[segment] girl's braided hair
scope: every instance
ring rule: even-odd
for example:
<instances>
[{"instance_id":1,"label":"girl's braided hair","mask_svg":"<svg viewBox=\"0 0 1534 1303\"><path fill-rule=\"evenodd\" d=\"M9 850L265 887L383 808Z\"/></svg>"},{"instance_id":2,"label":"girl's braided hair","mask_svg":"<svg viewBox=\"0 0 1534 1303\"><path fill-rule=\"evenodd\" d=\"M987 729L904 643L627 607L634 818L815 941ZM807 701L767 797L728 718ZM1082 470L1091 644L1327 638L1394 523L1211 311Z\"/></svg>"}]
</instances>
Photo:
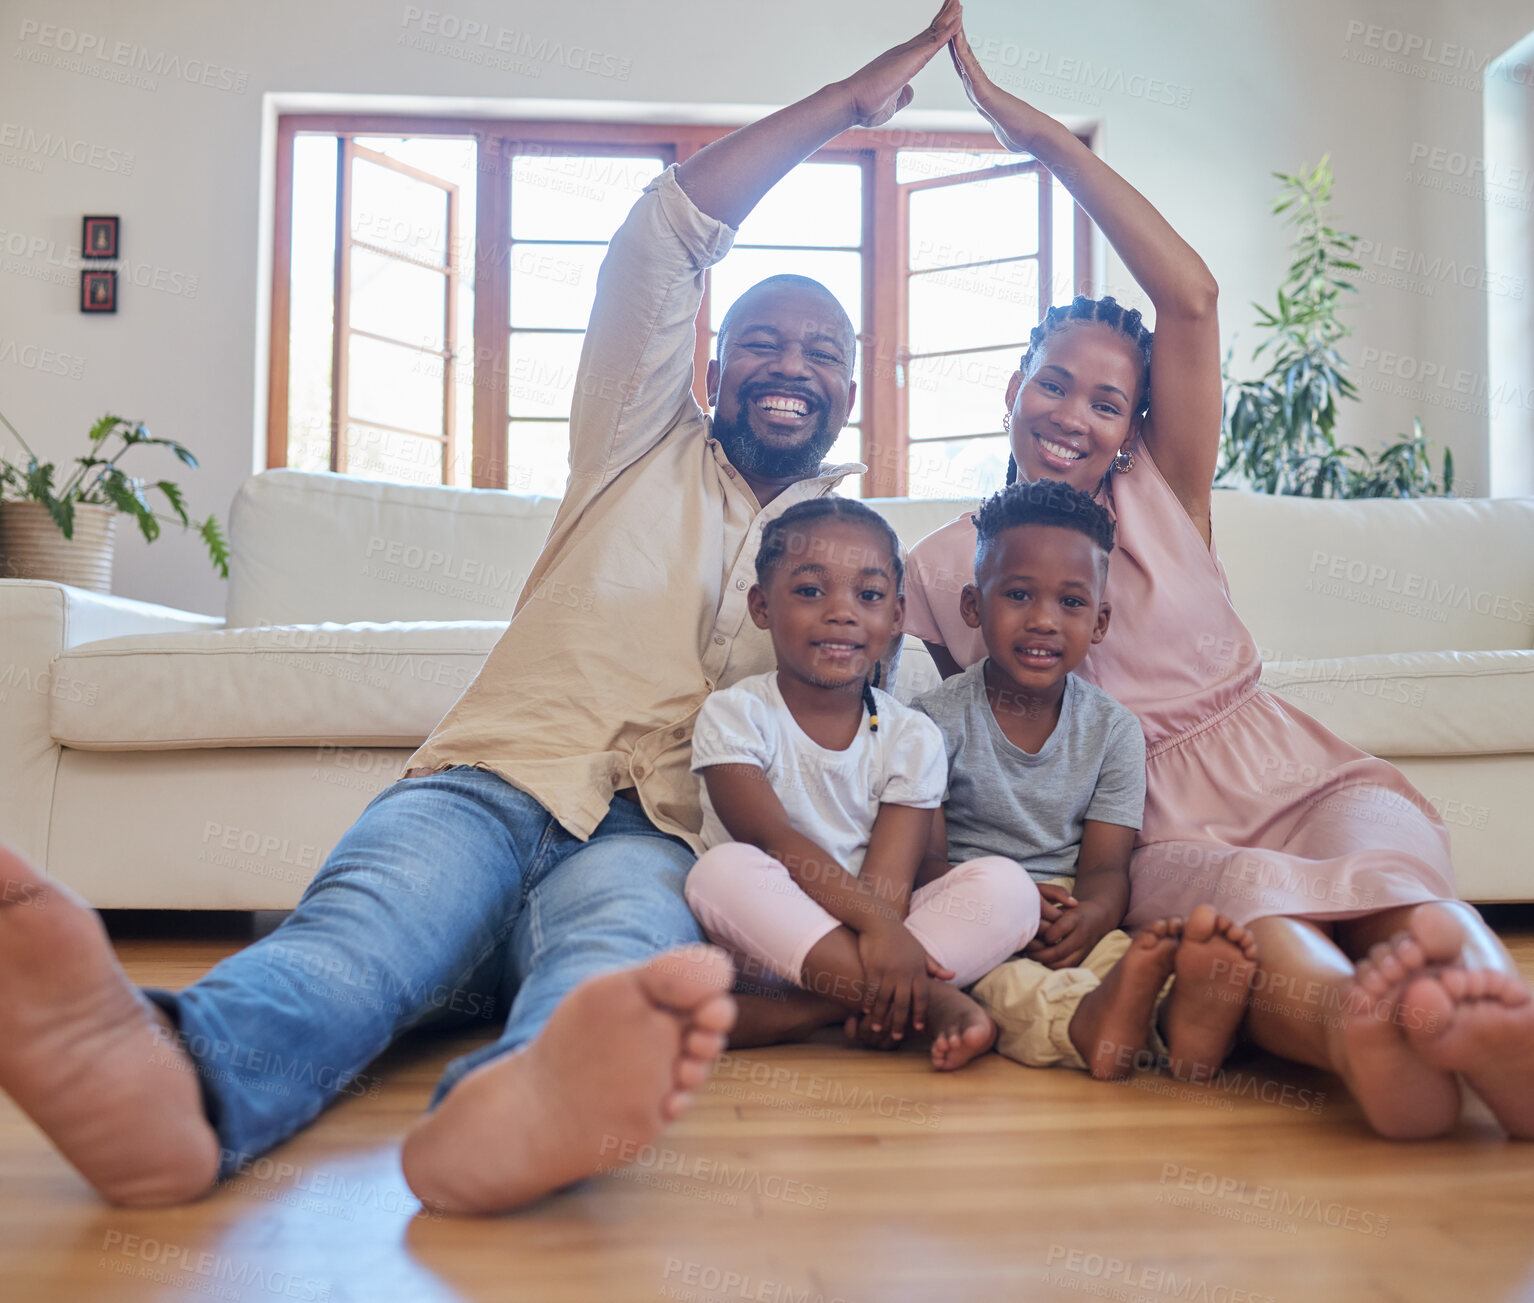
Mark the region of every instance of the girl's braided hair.
<instances>
[{"instance_id":1,"label":"girl's braided hair","mask_svg":"<svg viewBox=\"0 0 1534 1303\"><path fill-rule=\"evenodd\" d=\"M1153 333L1143 325L1142 314L1136 309L1126 309L1111 296L1093 299L1078 295L1069 306L1059 305L1050 308L1041 323L1033 328L1027 350L1020 361L1020 369L1026 381L1039 364L1043 344L1050 335L1073 323L1085 321L1103 323L1127 337L1136 347L1140 355L1142 378L1134 415L1142 416L1148 411L1150 395L1150 362ZM1005 484L1010 485L1017 481L1017 468L1015 457L1010 456Z\"/></svg>"},{"instance_id":2,"label":"girl's braided hair","mask_svg":"<svg viewBox=\"0 0 1534 1303\"><path fill-rule=\"evenodd\" d=\"M797 529L822 520L838 519L865 525L882 534L890 555L897 593L903 592L904 568L899 539L893 528L884 517L858 500L832 495L828 495L795 504L769 522L763 529L755 565L758 583L765 587L771 572L791 554L804 550L792 543ZM862 691L863 703L869 714L871 731L878 732L877 704L871 688L879 686L883 666L876 660L871 680L865 679Z\"/></svg>"}]
</instances>

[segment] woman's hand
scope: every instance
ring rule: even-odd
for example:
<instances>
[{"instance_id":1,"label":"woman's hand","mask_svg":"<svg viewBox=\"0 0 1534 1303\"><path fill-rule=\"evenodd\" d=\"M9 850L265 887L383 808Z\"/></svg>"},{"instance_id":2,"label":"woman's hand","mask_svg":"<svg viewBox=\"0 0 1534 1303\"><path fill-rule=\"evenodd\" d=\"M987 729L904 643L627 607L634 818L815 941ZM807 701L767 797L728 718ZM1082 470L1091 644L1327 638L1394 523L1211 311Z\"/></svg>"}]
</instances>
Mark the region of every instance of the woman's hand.
<instances>
[{"instance_id":1,"label":"woman's hand","mask_svg":"<svg viewBox=\"0 0 1534 1303\"><path fill-rule=\"evenodd\" d=\"M889 1036L898 1040L904 1035L908 1022L913 1031L924 1028L929 977L952 979L954 973L935 962L903 923L881 923L860 933L858 939L859 956L863 969L865 987L863 1009L872 1031L878 1033L888 1028Z\"/></svg>"},{"instance_id":2,"label":"woman's hand","mask_svg":"<svg viewBox=\"0 0 1534 1303\"><path fill-rule=\"evenodd\" d=\"M961 31L962 9L959 0L946 0L930 26L911 39L885 52L839 84L850 97L856 125L871 128L881 125L912 100L913 93L908 83L955 34Z\"/></svg>"},{"instance_id":3,"label":"woman's hand","mask_svg":"<svg viewBox=\"0 0 1534 1303\"><path fill-rule=\"evenodd\" d=\"M1053 124L1053 119L1020 99L998 88L981 66L971 47L961 26L949 43L955 68L970 100L992 127L999 142L1011 152L1034 153L1034 138L1045 124Z\"/></svg>"}]
</instances>

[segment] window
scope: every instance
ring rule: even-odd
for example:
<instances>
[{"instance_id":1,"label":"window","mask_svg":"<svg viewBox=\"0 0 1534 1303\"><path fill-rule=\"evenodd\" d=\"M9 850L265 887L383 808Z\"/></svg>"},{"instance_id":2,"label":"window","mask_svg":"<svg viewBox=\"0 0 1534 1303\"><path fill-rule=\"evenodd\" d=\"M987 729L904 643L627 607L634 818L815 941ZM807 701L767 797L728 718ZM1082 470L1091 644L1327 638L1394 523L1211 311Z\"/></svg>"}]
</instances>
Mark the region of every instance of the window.
<instances>
[{"instance_id":1,"label":"window","mask_svg":"<svg viewBox=\"0 0 1534 1303\"><path fill-rule=\"evenodd\" d=\"M412 483L467 484L558 495L567 475L569 409L581 343L607 241L650 178L730 129L288 116L280 120L268 462ZM987 135L860 132L839 138L785 178L743 223L731 254L712 270L698 324L696 396L723 312L747 285L789 270L822 279L845 305L859 334L858 400L831 456L870 466L853 490L871 496L975 497L1000 485L1007 456L1000 424L1003 390L1031 329L1047 307L1088 289L1087 223L1064 190L1034 161L1002 152Z\"/></svg>"}]
</instances>

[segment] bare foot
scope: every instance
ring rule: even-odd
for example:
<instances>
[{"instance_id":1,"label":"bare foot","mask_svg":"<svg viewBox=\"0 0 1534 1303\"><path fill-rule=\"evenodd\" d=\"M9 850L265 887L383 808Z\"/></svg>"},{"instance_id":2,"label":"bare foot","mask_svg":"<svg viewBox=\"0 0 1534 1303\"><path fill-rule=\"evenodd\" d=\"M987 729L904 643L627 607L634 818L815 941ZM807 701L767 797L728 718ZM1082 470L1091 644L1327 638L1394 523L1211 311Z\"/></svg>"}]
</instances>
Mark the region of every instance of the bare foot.
<instances>
[{"instance_id":1,"label":"bare foot","mask_svg":"<svg viewBox=\"0 0 1534 1303\"><path fill-rule=\"evenodd\" d=\"M738 1015L729 1036L729 1048L740 1049L796 1042L804 1039L823 1027L843 1022L846 1008L840 1003L798 988L787 988L781 992L770 995L735 993Z\"/></svg>"},{"instance_id":2,"label":"bare foot","mask_svg":"<svg viewBox=\"0 0 1534 1303\"><path fill-rule=\"evenodd\" d=\"M584 981L560 1003L539 1038L520 1050L484 1064L467 1074L407 1136L402 1157L406 1181L427 1208L452 1213L492 1213L517 1208L576 1180L629 1163L638 1149L684 1112L723 1048L735 1016L730 959L715 947L689 946L658 955L646 964Z\"/></svg>"},{"instance_id":3,"label":"bare foot","mask_svg":"<svg viewBox=\"0 0 1534 1303\"><path fill-rule=\"evenodd\" d=\"M1452 1130L1461 1112L1460 1088L1454 1074L1429 1063L1407 1038L1402 997L1431 964L1443 964L1457 958L1462 938L1454 919L1452 936L1442 925L1444 911L1417 910L1410 931L1373 947L1368 957L1356 963L1354 983L1345 995L1340 1025L1329 1031L1334 1061L1373 1129L1388 1139L1426 1139Z\"/></svg>"},{"instance_id":4,"label":"bare foot","mask_svg":"<svg viewBox=\"0 0 1534 1303\"><path fill-rule=\"evenodd\" d=\"M1426 1062L1436 1068L1462 1074L1472 1090L1484 1100L1503 1127L1516 1139L1534 1139L1534 996L1518 976L1495 970L1465 970L1449 968L1413 979L1406 988L1402 1003L1407 1039Z\"/></svg>"},{"instance_id":5,"label":"bare foot","mask_svg":"<svg viewBox=\"0 0 1534 1303\"><path fill-rule=\"evenodd\" d=\"M996 1041L998 1030L994 1022L975 1001L956 988L945 983L933 982L930 989L926 1021L926 1033L932 1035L931 1058L934 1068L941 1071L955 1071L990 1050Z\"/></svg>"},{"instance_id":6,"label":"bare foot","mask_svg":"<svg viewBox=\"0 0 1534 1303\"><path fill-rule=\"evenodd\" d=\"M218 1138L206 1120L195 1066L177 1046L167 1021L126 978L98 916L74 893L52 881L7 847L0 846L0 879L5 880L0 905L0 1085L104 1199L120 1205L147 1206L185 1202L203 1196L215 1182L220 1159Z\"/></svg>"},{"instance_id":7,"label":"bare foot","mask_svg":"<svg viewBox=\"0 0 1534 1303\"><path fill-rule=\"evenodd\" d=\"M1128 951L1106 974L1099 985L1082 998L1067 1031L1094 1079L1117 1080L1130 1076L1136 1056L1147 1048L1152 1013L1159 991L1172 973L1184 921L1179 918L1156 920L1135 934Z\"/></svg>"},{"instance_id":8,"label":"bare foot","mask_svg":"<svg viewBox=\"0 0 1534 1303\"><path fill-rule=\"evenodd\" d=\"M1211 1082L1228 1054L1245 1012L1258 957L1256 941L1249 931L1205 904L1197 906L1184 926L1175 961L1173 985L1161 1015L1170 1058L1170 1072L1180 1080Z\"/></svg>"}]
</instances>

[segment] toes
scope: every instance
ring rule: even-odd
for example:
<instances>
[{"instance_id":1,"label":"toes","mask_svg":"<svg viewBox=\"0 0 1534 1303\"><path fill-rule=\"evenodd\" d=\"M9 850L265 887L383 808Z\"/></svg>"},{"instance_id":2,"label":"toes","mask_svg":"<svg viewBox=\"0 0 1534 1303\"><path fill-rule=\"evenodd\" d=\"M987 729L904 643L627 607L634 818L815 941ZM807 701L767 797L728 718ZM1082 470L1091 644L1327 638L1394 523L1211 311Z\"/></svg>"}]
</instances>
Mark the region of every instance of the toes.
<instances>
[{"instance_id":1,"label":"toes","mask_svg":"<svg viewBox=\"0 0 1534 1303\"><path fill-rule=\"evenodd\" d=\"M693 1009L689 1020L691 1027L707 1032L723 1035L729 1032L734 1026L738 1011L736 1001L729 994L718 994L707 998Z\"/></svg>"},{"instance_id":2,"label":"toes","mask_svg":"<svg viewBox=\"0 0 1534 1303\"><path fill-rule=\"evenodd\" d=\"M1371 959L1364 959L1357 962L1355 970L1357 985L1363 989L1373 999L1382 998L1392 985L1383 974L1377 964Z\"/></svg>"},{"instance_id":3,"label":"toes","mask_svg":"<svg viewBox=\"0 0 1534 1303\"><path fill-rule=\"evenodd\" d=\"M727 1042L727 1037L723 1033L694 1028L684 1036L682 1053L689 1058L710 1062L719 1056L723 1051Z\"/></svg>"},{"instance_id":4,"label":"toes","mask_svg":"<svg viewBox=\"0 0 1534 1303\"><path fill-rule=\"evenodd\" d=\"M673 1073L673 1084L678 1091L687 1092L694 1092L707 1081L712 1069L712 1062L700 1059L682 1058L676 1062Z\"/></svg>"},{"instance_id":5,"label":"toes","mask_svg":"<svg viewBox=\"0 0 1534 1303\"><path fill-rule=\"evenodd\" d=\"M726 952L716 947L692 944L656 956L638 970L639 982L651 1001L660 1006L681 1010L702 1010L713 997L729 990L733 980L734 967Z\"/></svg>"},{"instance_id":6,"label":"toes","mask_svg":"<svg viewBox=\"0 0 1534 1303\"><path fill-rule=\"evenodd\" d=\"M1214 933L1218 917L1213 907L1207 904L1198 905L1184 924L1184 939L1195 943L1206 941L1211 938Z\"/></svg>"},{"instance_id":7,"label":"toes","mask_svg":"<svg viewBox=\"0 0 1534 1303\"><path fill-rule=\"evenodd\" d=\"M1454 998L1441 979L1448 974L1441 974L1434 977L1418 977L1408 985L1402 1000L1403 1023L1412 1037L1441 1035L1448 1027L1454 1011Z\"/></svg>"},{"instance_id":8,"label":"toes","mask_svg":"<svg viewBox=\"0 0 1534 1303\"><path fill-rule=\"evenodd\" d=\"M694 1097L692 1091L680 1090L671 1093L664 1100L661 1108L662 1116L668 1121L675 1121L691 1107Z\"/></svg>"},{"instance_id":9,"label":"toes","mask_svg":"<svg viewBox=\"0 0 1534 1303\"><path fill-rule=\"evenodd\" d=\"M1464 942L1464 929L1450 909L1435 904L1418 908L1412 915L1409 931L1424 951L1427 962L1448 963L1460 955Z\"/></svg>"},{"instance_id":10,"label":"toes","mask_svg":"<svg viewBox=\"0 0 1534 1303\"><path fill-rule=\"evenodd\" d=\"M1369 958L1375 970L1387 984L1395 984L1404 981L1408 975L1408 970L1399 959L1391 942L1381 942L1371 948Z\"/></svg>"}]
</instances>

